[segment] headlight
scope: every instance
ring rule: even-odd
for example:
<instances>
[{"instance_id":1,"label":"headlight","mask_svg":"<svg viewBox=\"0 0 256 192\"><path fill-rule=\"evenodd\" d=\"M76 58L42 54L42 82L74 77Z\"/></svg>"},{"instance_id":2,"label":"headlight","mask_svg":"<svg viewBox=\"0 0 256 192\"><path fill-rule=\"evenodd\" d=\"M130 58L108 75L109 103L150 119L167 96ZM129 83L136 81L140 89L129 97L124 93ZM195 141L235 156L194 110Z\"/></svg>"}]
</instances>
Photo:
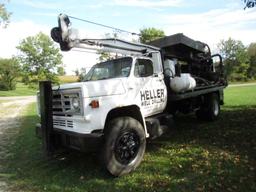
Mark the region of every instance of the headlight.
<instances>
[{"instance_id":1,"label":"headlight","mask_svg":"<svg viewBox=\"0 0 256 192\"><path fill-rule=\"evenodd\" d=\"M72 97L72 107L77 110L80 108L80 102L78 98L74 97L73 99Z\"/></svg>"}]
</instances>

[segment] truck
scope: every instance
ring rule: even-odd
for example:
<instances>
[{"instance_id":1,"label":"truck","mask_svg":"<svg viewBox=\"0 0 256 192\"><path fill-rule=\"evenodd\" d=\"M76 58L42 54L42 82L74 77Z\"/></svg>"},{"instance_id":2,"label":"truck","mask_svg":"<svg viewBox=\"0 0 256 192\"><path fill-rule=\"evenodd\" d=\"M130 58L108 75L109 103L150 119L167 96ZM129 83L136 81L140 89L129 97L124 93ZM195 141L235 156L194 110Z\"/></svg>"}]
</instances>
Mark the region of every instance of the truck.
<instances>
[{"instance_id":1,"label":"truck","mask_svg":"<svg viewBox=\"0 0 256 192\"><path fill-rule=\"evenodd\" d=\"M76 30L72 28L69 17L62 13L58 17L58 27L54 27L51 31L51 38L59 44L62 51L68 51L72 49L82 49L113 53L115 54L115 58L95 64L86 75L82 82L51 86L51 82L40 82L40 91L38 95L38 110L42 120L36 127L36 132L43 140L44 147L47 152L51 152L61 147L83 151L98 150L103 165L108 172L114 176L120 176L129 173L137 168L142 161L148 139L158 138L172 126L173 116L180 112L186 114L195 112L197 118L206 121L212 121L218 119L220 112L220 105L224 104L223 90L227 85L221 56L217 54L211 55L211 51L208 45L202 42L196 41L182 34L167 36L145 44L130 42L115 38L103 39L83 39L78 37Z\"/></svg>"}]
</instances>

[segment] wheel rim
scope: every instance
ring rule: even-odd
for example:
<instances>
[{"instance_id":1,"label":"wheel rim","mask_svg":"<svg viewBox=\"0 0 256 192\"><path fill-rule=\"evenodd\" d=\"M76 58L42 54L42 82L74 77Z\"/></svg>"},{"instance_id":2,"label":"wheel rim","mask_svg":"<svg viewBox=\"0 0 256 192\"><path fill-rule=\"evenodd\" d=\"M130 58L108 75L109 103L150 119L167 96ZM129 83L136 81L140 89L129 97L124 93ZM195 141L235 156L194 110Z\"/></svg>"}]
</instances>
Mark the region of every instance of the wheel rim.
<instances>
[{"instance_id":1,"label":"wheel rim","mask_svg":"<svg viewBox=\"0 0 256 192\"><path fill-rule=\"evenodd\" d=\"M217 116L218 116L219 112L219 106L217 101L215 101L214 104L214 115Z\"/></svg>"},{"instance_id":2,"label":"wheel rim","mask_svg":"<svg viewBox=\"0 0 256 192\"><path fill-rule=\"evenodd\" d=\"M115 143L115 149L114 149L116 160L122 164L128 164L134 160L138 153L140 145L140 141L139 137L137 133L133 131L131 131L122 133L121 134L118 138Z\"/></svg>"}]
</instances>

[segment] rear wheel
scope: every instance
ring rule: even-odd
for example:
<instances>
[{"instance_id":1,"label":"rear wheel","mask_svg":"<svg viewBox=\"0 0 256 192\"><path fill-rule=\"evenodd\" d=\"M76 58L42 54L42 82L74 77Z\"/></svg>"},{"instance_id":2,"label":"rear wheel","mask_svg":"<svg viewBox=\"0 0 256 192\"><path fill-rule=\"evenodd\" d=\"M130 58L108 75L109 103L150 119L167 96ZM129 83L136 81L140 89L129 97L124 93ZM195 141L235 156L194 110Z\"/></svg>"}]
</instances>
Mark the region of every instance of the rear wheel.
<instances>
[{"instance_id":1,"label":"rear wheel","mask_svg":"<svg viewBox=\"0 0 256 192\"><path fill-rule=\"evenodd\" d=\"M116 176L120 176L128 173L132 171L141 163L145 150L146 145L146 141L145 132L140 122L133 118L129 117L119 117L110 121L105 134L105 141L103 151L103 162L105 167L112 175Z\"/></svg>"},{"instance_id":2,"label":"rear wheel","mask_svg":"<svg viewBox=\"0 0 256 192\"><path fill-rule=\"evenodd\" d=\"M215 93L213 93L206 96L204 104L202 105L198 111L196 111L196 115L198 119L203 120L212 121L216 120L219 116L220 112L220 107L218 95Z\"/></svg>"}]
</instances>

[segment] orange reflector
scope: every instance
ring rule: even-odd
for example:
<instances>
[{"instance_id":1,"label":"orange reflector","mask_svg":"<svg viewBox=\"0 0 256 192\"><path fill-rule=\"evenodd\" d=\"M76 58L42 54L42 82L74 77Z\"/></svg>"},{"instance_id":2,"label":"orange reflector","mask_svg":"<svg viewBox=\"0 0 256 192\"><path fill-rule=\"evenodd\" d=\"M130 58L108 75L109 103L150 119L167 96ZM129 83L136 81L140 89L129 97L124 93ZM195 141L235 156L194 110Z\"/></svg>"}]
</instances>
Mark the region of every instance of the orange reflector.
<instances>
[{"instance_id":1,"label":"orange reflector","mask_svg":"<svg viewBox=\"0 0 256 192\"><path fill-rule=\"evenodd\" d=\"M92 107L90 108L99 108L99 101L97 100L92 100L90 104L88 104Z\"/></svg>"}]
</instances>

